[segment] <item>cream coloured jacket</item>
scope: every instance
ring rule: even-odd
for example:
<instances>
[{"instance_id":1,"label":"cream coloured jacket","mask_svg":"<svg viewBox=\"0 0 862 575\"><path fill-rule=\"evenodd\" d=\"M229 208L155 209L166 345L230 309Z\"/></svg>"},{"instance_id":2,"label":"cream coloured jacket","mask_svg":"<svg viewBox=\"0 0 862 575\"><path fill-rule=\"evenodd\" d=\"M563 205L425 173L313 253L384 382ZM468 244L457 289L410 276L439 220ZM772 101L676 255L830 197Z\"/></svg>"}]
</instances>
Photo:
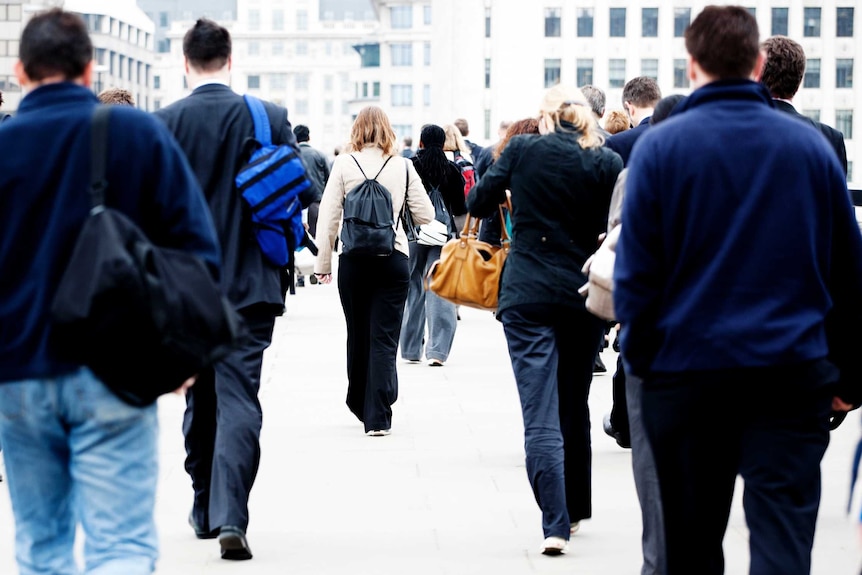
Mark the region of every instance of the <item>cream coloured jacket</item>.
<instances>
[{"instance_id":1,"label":"cream coloured jacket","mask_svg":"<svg viewBox=\"0 0 862 575\"><path fill-rule=\"evenodd\" d=\"M335 160L320 203L316 238L319 250L315 266L315 274L330 274L332 269L331 261L335 243L342 221L344 198L350 191L365 179L351 156L355 156L368 178L374 178L388 157L377 147L366 147L360 152L339 155ZM409 256L407 237L399 221L406 191L407 204L415 225L428 224L435 216L435 210L411 160L398 156L393 156L376 180L391 193L396 234L395 249Z\"/></svg>"}]
</instances>

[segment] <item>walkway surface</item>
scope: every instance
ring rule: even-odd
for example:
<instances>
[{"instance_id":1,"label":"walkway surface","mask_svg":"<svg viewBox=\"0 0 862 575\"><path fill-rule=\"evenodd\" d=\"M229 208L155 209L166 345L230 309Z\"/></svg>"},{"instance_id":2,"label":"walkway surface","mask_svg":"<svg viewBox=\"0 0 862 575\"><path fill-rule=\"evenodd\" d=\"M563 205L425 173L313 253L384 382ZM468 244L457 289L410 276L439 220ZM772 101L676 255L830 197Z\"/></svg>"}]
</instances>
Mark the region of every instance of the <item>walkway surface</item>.
<instances>
[{"instance_id":1,"label":"walkway surface","mask_svg":"<svg viewBox=\"0 0 862 575\"><path fill-rule=\"evenodd\" d=\"M160 399L161 461L157 514L162 549L158 575L218 573L318 575L461 575L556 574L615 575L640 573L640 513L632 479L630 451L619 449L601 430L601 418L611 405L611 373L595 376L590 399L593 427L593 519L583 523L567 555L552 559L538 553L542 538L540 515L526 479L520 409L501 326L490 313L463 308L453 351L445 368L399 362L400 397L394 408L393 433L390 437L370 438L345 406L345 331L336 286L308 285L287 298L287 314L278 321L272 347L267 352L260 396L264 407L261 466L250 504L251 522L248 535L255 559L241 564L220 560L217 541L197 541L186 522L193 491L183 467L184 451L180 424L185 400L173 395ZM813 574L857 574L862 563L862 549L855 519L845 514L851 455L860 432L858 411L835 433L823 463L824 489L814 553ZM746 528L740 505L739 488L725 543L728 574L747 573L748 562ZM0 493L0 574L16 573L13 557L13 526L4 482ZM615 365L615 354L607 349L602 356L608 366Z\"/></svg>"}]
</instances>

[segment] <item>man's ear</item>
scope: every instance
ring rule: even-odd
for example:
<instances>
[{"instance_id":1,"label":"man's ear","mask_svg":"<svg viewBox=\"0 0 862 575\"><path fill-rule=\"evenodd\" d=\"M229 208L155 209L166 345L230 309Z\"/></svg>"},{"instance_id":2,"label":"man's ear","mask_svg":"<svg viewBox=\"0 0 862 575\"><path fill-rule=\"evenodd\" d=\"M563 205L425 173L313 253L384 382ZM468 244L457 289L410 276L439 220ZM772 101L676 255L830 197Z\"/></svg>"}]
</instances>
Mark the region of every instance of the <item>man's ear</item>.
<instances>
[{"instance_id":1,"label":"man's ear","mask_svg":"<svg viewBox=\"0 0 862 575\"><path fill-rule=\"evenodd\" d=\"M757 59L755 63L754 69L752 70L751 79L757 82L759 82L762 76L765 64L766 59L765 54L763 50L759 51Z\"/></svg>"},{"instance_id":2,"label":"man's ear","mask_svg":"<svg viewBox=\"0 0 862 575\"><path fill-rule=\"evenodd\" d=\"M86 66L81 77L83 85L89 88L92 84L93 75L94 71L95 63L92 59Z\"/></svg>"},{"instance_id":3,"label":"man's ear","mask_svg":"<svg viewBox=\"0 0 862 575\"><path fill-rule=\"evenodd\" d=\"M19 60L17 60L14 65L14 73L18 82L19 86L26 87L30 82L29 76L26 73L23 63Z\"/></svg>"}]
</instances>

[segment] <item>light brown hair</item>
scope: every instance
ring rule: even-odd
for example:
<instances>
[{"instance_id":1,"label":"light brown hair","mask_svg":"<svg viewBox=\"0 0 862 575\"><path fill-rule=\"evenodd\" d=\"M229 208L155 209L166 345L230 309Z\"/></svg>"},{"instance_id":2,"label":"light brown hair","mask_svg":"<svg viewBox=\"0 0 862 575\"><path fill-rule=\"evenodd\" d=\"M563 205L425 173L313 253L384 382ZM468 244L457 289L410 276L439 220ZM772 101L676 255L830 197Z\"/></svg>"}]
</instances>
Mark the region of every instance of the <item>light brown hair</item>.
<instances>
[{"instance_id":1,"label":"light brown hair","mask_svg":"<svg viewBox=\"0 0 862 575\"><path fill-rule=\"evenodd\" d=\"M543 123L545 130L552 131L561 127L561 122L571 123L577 131L581 133L578 143L583 149L600 147L604 142L604 137L597 129L597 122L590 106L582 92L575 87L558 84L546 91L540 109L540 131Z\"/></svg>"},{"instance_id":2,"label":"light brown hair","mask_svg":"<svg viewBox=\"0 0 862 575\"><path fill-rule=\"evenodd\" d=\"M771 93L774 98L790 100L796 94L803 79L806 62L804 50L798 43L784 36L776 36L766 39L760 46L765 55L765 60L761 76L761 82Z\"/></svg>"},{"instance_id":3,"label":"light brown hair","mask_svg":"<svg viewBox=\"0 0 862 575\"><path fill-rule=\"evenodd\" d=\"M495 160L499 158L509 141L516 135L529 134L539 134L539 123L537 118L528 118L511 123L507 130L505 135L494 149L492 155Z\"/></svg>"},{"instance_id":4,"label":"light brown hair","mask_svg":"<svg viewBox=\"0 0 862 575\"><path fill-rule=\"evenodd\" d=\"M116 88L107 88L101 92L98 96L100 103L105 104L111 104L135 106L134 98L130 92L124 89Z\"/></svg>"},{"instance_id":5,"label":"light brown hair","mask_svg":"<svg viewBox=\"0 0 862 575\"><path fill-rule=\"evenodd\" d=\"M351 132L350 143L351 151L360 151L364 148L373 146L381 149L385 155L393 155L397 146L397 137L385 112L377 106L368 106L361 109L354 122Z\"/></svg>"},{"instance_id":6,"label":"light brown hair","mask_svg":"<svg viewBox=\"0 0 862 575\"><path fill-rule=\"evenodd\" d=\"M631 127L629 116L624 111L618 110L613 110L607 113L607 117L605 120L605 130L612 135L627 130Z\"/></svg>"}]
</instances>

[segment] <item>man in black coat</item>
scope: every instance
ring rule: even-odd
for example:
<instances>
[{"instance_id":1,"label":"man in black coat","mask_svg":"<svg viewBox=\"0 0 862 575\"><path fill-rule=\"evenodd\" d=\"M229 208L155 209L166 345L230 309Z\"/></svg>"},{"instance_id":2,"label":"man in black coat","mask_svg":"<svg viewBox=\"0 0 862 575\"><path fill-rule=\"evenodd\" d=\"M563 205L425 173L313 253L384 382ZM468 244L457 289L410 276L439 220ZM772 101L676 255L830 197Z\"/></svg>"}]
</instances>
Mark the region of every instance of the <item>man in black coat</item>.
<instances>
[{"instance_id":1,"label":"man in black coat","mask_svg":"<svg viewBox=\"0 0 862 575\"><path fill-rule=\"evenodd\" d=\"M284 296L279 268L266 260L254 237L247 208L235 187L235 177L250 153L248 142L254 135L254 122L243 98L228 87L231 67L231 39L228 31L212 21L201 19L184 35L183 48L188 82L193 91L189 96L155 113L171 130L187 156L207 198L223 252L223 282L230 300L244 318L249 332L239 348L201 375L189 393L183 427L187 454L185 466L192 479L195 495L189 521L199 539L219 537L222 559L248 559L252 557L245 534L248 523L248 497L258 469L260 453L259 438L263 415L258 397L263 351L270 345L275 318L283 312ZM263 102L271 125L273 144L296 145L285 108ZM306 207L312 198L304 196L302 203Z\"/></svg>"},{"instance_id":2,"label":"man in black coat","mask_svg":"<svg viewBox=\"0 0 862 575\"><path fill-rule=\"evenodd\" d=\"M791 115L811 125L825 136L834 150L846 174L848 170L848 165L844 137L841 132L827 125L799 113L791 103L801 84L805 72L806 58L802 46L789 38L782 36L774 36L761 43L761 48L766 56L760 81L771 93L774 104L778 110Z\"/></svg>"},{"instance_id":3,"label":"man in black coat","mask_svg":"<svg viewBox=\"0 0 862 575\"><path fill-rule=\"evenodd\" d=\"M661 92L657 83L654 79L644 76L639 76L627 82L623 89L622 98L623 107L630 118L633 128L611 136L606 141L605 145L620 155L625 165L637 140L649 126L649 120L653 113L655 107L661 99Z\"/></svg>"}]
</instances>

